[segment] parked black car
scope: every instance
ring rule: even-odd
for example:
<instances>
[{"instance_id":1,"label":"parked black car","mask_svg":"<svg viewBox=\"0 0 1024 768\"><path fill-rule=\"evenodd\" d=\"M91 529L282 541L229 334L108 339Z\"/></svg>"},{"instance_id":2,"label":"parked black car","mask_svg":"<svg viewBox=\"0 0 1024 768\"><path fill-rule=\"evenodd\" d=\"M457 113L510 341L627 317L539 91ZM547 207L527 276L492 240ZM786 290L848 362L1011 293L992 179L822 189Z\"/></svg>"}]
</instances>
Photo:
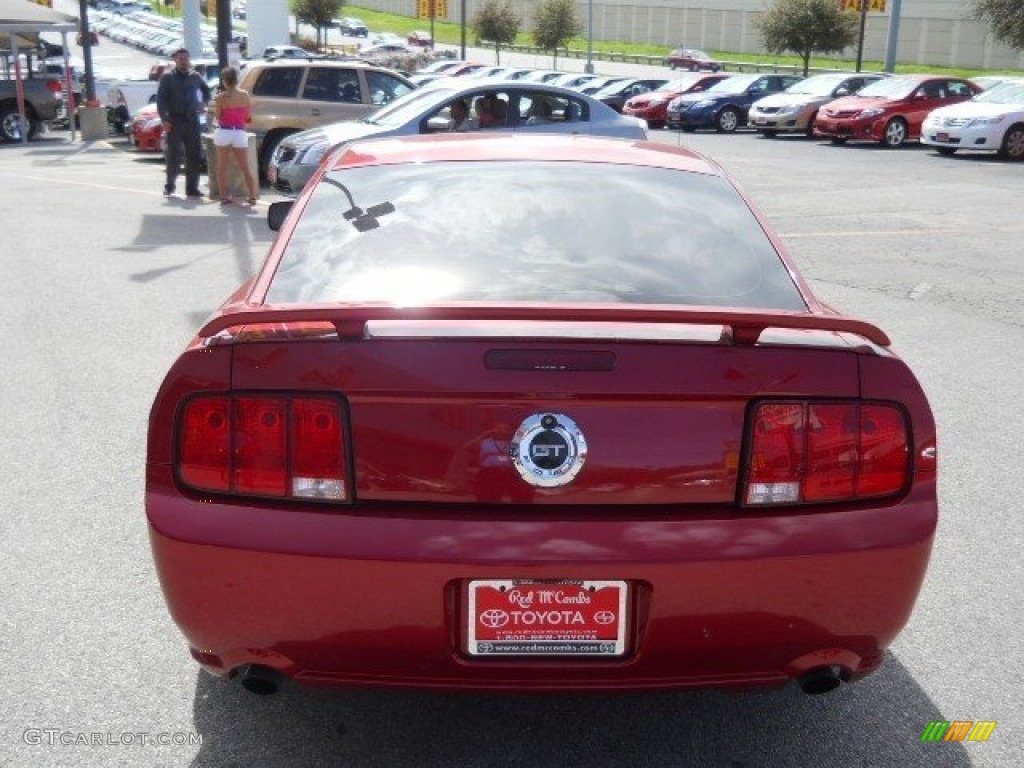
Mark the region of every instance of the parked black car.
<instances>
[{"instance_id":1,"label":"parked black car","mask_svg":"<svg viewBox=\"0 0 1024 768\"><path fill-rule=\"evenodd\" d=\"M608 85L593 94L593 97L621 113L626 102L633 97L656 89L668 82L668 78L652 78L648 79L628 79L615 82Z\"/></svg>"},{"instance_id":2,"label":"parked black car","mask_svg":"<svg viewBox=\"0 0 1024 768\"><path fill-rule=\"evenodd\" d=\"M337 26L342 35L361 37L368 37L369 33L368 27L361 19L353 17L347 17L335 20Z\"/></svg>"}]
</instances>

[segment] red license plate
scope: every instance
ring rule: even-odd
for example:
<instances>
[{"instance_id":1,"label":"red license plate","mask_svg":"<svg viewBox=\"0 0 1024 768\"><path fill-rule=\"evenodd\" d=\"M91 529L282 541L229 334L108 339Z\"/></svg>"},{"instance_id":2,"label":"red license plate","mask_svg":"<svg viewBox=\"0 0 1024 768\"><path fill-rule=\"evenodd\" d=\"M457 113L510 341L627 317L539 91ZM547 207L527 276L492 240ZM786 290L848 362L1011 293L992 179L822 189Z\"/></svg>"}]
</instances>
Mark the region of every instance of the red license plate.
<instances>
[{"instance_id":1,"label":"red license plate","mask_svg":"<svg viewBox=\"0 0 1024 768\"><path fill-rule=\"evenodd\" d=\"M479 580L469 582L468 602L467 651L472 656L621 656L625 653L625 635L627 623L627 585L625 581L569 581Z\"/></svg>"}]
</instances>

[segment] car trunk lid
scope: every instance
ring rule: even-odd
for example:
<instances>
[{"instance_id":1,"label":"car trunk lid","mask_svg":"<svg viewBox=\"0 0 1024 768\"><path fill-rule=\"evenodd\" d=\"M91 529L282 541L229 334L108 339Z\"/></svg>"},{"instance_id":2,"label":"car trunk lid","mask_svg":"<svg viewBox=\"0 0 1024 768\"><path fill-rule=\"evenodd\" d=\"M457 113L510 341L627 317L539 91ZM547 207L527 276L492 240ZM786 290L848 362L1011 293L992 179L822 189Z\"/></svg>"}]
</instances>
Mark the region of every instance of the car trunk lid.
<instances>
[{"instance_id":1,"label":"car trunk lid","mask_svg":"<svg viewBox=\"0 0 1024 768\"><path fill-rule=\"evenodd\" d=\"M318 391L340 395L346 402L349 446L353 471L351 499L356 502L406 502L585 505L727 504L736 501L748 409L753 400L766 397L856 398L859 394L857 353L873 346L840 330L774 329L738 344L735 333L716 324L560 322L381 319L349 325L336 317L335 332L311 341L262 329L234 347L232 390ZM538 448L529 442L545 422L563 437ZM569 450L577 452L571 468L560 461Z\"/></svg>"}]
</instances>

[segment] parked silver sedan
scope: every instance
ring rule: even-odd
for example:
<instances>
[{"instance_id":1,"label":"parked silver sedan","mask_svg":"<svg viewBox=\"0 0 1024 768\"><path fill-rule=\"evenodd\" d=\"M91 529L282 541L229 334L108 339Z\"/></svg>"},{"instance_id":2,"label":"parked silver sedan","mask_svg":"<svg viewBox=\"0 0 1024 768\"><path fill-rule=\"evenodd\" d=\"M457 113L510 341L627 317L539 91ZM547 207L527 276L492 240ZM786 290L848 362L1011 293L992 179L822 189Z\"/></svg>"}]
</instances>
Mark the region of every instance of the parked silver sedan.
<instances>
[{"instance_id":1,"label":"parked silver sedan","mask_svg":"<svg viewBox=\"0 0 1024 768\"><path fill-rule=\"evenodd\" d=\"M803 133L809 136L813 134L813 124L819 108L834 99L853 94L865 86L882 78L882 74L857 74L832 73L813 76L800 81L781 92L767 96L753 103L748 114L748 125L768 137L783 133Z\"/></svg>"},{"instance_id":2,"label":"parked silver sedan","mask_svg":"<svg viewBox=\"0 0 1024 768\"><path fill-rule=\"evenodd\" d=\"M498 131L524 133L565 133L640 139L647 139L646 123L636 118L621 115L599 101L570 89L533 82L494 80L454 80L438 81L404 95L362 120L337 122L291 135L278 144L268 168L268 180L277 191L287 195L298 195L329 150L359 138L426 134L453 131ZM469 109L469 118L458 126L452 116L452 106L459 102Z\"/></svg>"}]
</instances>

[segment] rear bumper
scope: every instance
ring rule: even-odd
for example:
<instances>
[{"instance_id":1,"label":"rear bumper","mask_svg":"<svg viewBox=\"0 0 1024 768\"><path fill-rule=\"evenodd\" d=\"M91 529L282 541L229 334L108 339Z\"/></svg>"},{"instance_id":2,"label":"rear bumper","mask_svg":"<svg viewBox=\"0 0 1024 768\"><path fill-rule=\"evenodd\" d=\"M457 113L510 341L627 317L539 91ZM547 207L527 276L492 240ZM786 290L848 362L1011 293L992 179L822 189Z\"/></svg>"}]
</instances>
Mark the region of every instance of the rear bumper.
<instances>
[{"instance_id":1,"label":"rear bumper","mask_svg":"<svg viewBox=\"0 0 1024 768\"><path fill-rule=\"evenodd\" d=\"M908 619L925 574L936 522L934 498L884 508L765 518L721 516L699 520L654 516L619 519L554 520L542 514L490 520L485 514L438 517L425 512L363 515L205 504L177 495L147 494L153 554L168 607L196 657L211 673L226 675L245 663L272 667L297 680L322 684L492 690L613 690L781 684L816 666L836 665L855 678L871 672ZM466 580L485 579L621 579L629 582L629 620L625 657L611 660L477 659L466 654Z\"/></svg>"}]
</instances>

